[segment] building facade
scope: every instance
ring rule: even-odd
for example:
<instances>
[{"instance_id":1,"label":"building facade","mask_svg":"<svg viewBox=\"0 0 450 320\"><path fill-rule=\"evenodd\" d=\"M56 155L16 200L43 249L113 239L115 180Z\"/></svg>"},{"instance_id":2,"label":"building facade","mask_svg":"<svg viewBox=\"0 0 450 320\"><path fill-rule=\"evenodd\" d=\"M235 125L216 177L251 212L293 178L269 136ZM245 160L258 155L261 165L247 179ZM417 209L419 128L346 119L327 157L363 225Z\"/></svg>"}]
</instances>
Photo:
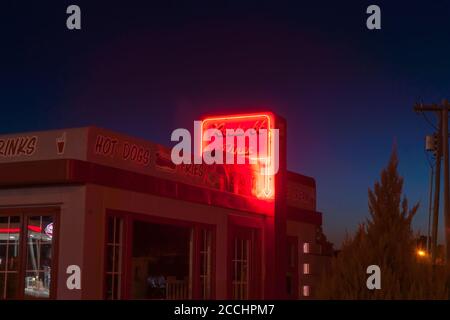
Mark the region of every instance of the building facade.
<instances>
[{"instance_id":1,"label":"building facade","mask_svg":"<svg viewBox=\"0 0 450 320\"><path fill-rule=\"evenodd\" d=\"M316 211L316 186L313 178L290 172L282 164L274 185L277 189L272 198L262 199L251 194L256 177L249 171L243 172L226 165L173 165L169 149L153 143L95 127L14 134L0 136L0 299L278 299L312 299L320 271L328 265L332 249L321 231L322 214ZM80 288L76 283L77 267L80 272Z\"/></svg>"}]
</instances>

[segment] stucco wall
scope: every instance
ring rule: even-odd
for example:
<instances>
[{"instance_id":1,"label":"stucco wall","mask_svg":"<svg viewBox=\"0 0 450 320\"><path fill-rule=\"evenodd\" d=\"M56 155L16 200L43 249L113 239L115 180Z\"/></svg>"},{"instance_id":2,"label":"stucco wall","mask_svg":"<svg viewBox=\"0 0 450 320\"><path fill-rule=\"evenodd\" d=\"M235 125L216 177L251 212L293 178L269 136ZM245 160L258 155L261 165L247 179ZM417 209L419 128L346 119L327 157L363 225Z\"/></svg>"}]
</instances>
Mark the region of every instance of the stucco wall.
<instances>
[{"instance_id":1,"label":"stucco wall","mask_svg":"<svg viewBox=\"0 0 450 320\"><path fill-rule=\"evenodd\" d=\"M208 224L216 226L216 236L215 271L216 279L215 286L216 290L215 299L227 299L227 284L226 280L227 268L227 228L228 222L227 215L251 216L248 214L227 209L167 198L95 185L87 185L86 196L87 196L86 207L87 216L86 225L86 236L84 273L89 289L85 291L82 298L102 298L101 283L103 279L102 274L104 269L103 260L99 257L99 253L103 254L103 240L105 236L105 213L107 209L126 211L134 213Z\"/></svg>"}]
</instances>

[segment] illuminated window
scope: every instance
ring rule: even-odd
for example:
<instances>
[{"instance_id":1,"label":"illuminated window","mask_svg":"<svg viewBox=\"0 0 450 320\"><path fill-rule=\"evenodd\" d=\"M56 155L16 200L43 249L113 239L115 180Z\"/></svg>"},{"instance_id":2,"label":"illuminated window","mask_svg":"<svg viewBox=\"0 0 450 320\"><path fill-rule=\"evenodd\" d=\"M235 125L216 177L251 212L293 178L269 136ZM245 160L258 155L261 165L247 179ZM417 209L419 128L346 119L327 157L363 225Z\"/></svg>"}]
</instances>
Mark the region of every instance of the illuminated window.
<instances>
[{"instance_id":1,"label":"illuminated window","mask_svg":"<svg viewBox=\"0 0 450 320\"><path fill-rule=\"evenodd\" d=\"M308 263L304 263L303 266L303 274L310 274L310 264Z\"/></svg>"},{"instance_id":2,"label":"illuminated window","mask_svg":"<svg viewBox=\"0 0 450 320\"><path fill-rule=\"evenodd\" d=\"M310 286L306 285L305 284L302 288L302 290L303 296L307 297L310 296Z\"/></svg>"},{"instance_id":3,"label":"illuminated window","mask_svg":"<svg viewBox=\"0 0 450 320\"><path fill-rule=\"evenodd\" d=\"M21 231L20 228L21 224L21 220L19 216L8 216L6 217L0 217L0 299L12 298L13 299L17 298L19 283L18 285L19 265L20 235Z\"/></svg>"},{"instance_id":4,"label":"illuminated window","mask_svg":"<svg viewBox=\"0 0 450 320\"><path fill-rule=\"evenodd\" d=\"M53 216L32 216L27 219L27 247L25 278L25 285L24 292L25 296L39 298L50 298L51 271L52 267L53 227Z\"/></svg>"},{"instance_id":5,"label":"illuminated window","mask_svg":"<svg viewBox=\"0 0 450 320\"><path fill-rule=\"evenodd\" d=\"M309 254L310 252L310 243L306 242L303 244L303 253L305 254Z\"/></svg>"},{"instance_id":6,"label":"illuminated window","mask_svg":"<svg viewBox=\"0 0 450 320\"><path fill-rule=\"evenodd\" d=\"M54 216L45 210L37 209L28 209L14 215L10 215L6 209L5 215L0 215L0 299L45 298L49 298L53 296L52 286L54 275L54 270L53 245L55 233L54 232ZM47 213L45 215L35 214L36 211ZM49 211L56 211L52 207Z\"/></svg>"}]
</instances>

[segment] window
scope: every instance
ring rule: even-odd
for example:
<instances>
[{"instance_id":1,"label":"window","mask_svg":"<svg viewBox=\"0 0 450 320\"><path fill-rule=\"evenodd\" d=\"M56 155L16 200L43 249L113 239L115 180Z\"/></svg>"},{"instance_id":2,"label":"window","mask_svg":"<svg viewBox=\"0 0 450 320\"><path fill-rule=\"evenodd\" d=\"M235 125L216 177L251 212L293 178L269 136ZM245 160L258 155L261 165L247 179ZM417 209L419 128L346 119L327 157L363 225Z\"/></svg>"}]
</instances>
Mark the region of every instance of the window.
<instances>
[{"instance_id":1,"label":"window","mask_svg":"<svg viewBox=\"0 0 450 320\"><path fill-rule=\"evenodd\" d=\"M144 216L110 210L108 214L105 223L107 231L105 239L104 254L105 267L104 272L104 297L111 300L126 299L166 299L170 300L185 299L213 299L214 283L213 279L214 239L214 229L209 225L204 225L158 217Z\"/></svg>"},{"instance_id":2,"label":"window","mask_svg":"<svg viewBox=\"0 0 450 320\"><path fill-rule=\"evenodd\" d=\"M0 215L0 299L16 299L18 295L19 265L20 237L21 218L18 216L11 216L1 217Z\"/></svg>"},{"instance_id":3,"label":"window","mask_svg":"<svg viewBox=\"0 0 450 320\"><path fill-rule=\"evenodd\" d=\"M302 292L303 296L307 297L310 296L310 286L306 285L305 284L302 288Z\"/></svg>"},{"instance_id":4,"label":"window","mask_svg":"<svg viewBox=\"0 0 450 320\"><path fill-rule=\"evenodd\" d=\"M54 269L54 260L55 216L48 213L56 209L36 208L31 209L14 209L14 214L6 210L0 212L0 299L38 298L43 299L52 297L53 293L52 289Z\"/></svg>"},{"instance_id":5,"label":"window","mask_svg":"<svg viewBox=\"0 0 450 320\"><path fill-rule=\"evenodd\" d=\"M308 263L304 263L303 266L303 274L310 274L310 264Z\"/></svg>"},{"instance_id":6,"label":"window","mask_svg":"<svg viewBox=\"0 0 450 320\"><path fill-rule=\"evenodd\" d=\"M191 298L192 250L193 228L183 226L154 223L136 220L133 224L132 255L132 269L131 298L136 299L170 299L170 300Z\"/></svg>"},{"instance_id":7,"label":"window","mask_svg":"<svg viewBox=\"0 0 450 320\"><path fill-rule=\"evenodd\" d=\"M232 261L233 267L233 274L232 287L233 299L241 300L242 299L248 299L249 283L248 285L249 275L249 268L250 246L250 240L244 239L234 238L234 256Z\"/></svg>"},{"instance_id":8,"label":"window","mask_svg":"<svg viewBox=\"0 0 450 320\"><path fill-rule=\"evenodd\" d=\"M53 225L54 221L52 216L32 216L28 218L27 225L27 241L26 245L27 251L26 259L25 282L24 294L28 297L45 298L50 298L50 290L52 263L53 243Z\"/></svg>"},{"instance_id":9,"label":"window","mask_svg":"<svg viewBox=\"0 0 450 320\"><path fill-rule=\"evenodd\" d=\"M201 299L211 299L211 270L212 238L211 240L212 233L210 230L202 229L200 232L200 276L201 294L200 292Z\"/></svg>"},{"instance_id":10,"label":"window","mask_svg":"<svg viewBox=\"0 0 450 320\"><path fill-rule=\"evenodd\" d=\"M258 229L232 223L230 226L230 235L228 238L228 255L229 259L228 263L229 277L227 286L229 298L237 300L252 299L257 299L261 297L261 276L260 261L261 257L260 252L260 235Z\"/></svg>"},{"instance_id":11,"label":"window","mask_svg":"<svg viewBox=\"0 0 450 320\"><path fill-rule=\"evenodd\" d=\"M123 219L115 216L108 217L108 238L106 246L107 246L106 251L107 258L106 263L106 299L113 300L121 299L122 273L123 232Z\"/></svg>"},{"instance_id":12,"label":"window","mask_svg":"<svg viewBox=\"0 0 450 320\"><path fill-rule=\"evenodd\" d=\"M306 242L303 244L303 253L305 254L309 254L310 252L310 243Z\"/></svg>"}]
</instances>

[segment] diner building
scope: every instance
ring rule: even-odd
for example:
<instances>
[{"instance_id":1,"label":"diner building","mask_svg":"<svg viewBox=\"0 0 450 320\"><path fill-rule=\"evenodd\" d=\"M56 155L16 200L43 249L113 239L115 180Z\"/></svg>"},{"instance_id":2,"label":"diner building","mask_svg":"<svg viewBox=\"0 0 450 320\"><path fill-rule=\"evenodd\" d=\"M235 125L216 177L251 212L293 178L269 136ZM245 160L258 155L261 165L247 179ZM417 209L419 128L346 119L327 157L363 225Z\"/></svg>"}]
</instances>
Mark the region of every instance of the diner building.
<instances>
[{"instance_id":1,"label":"diner building","mask_svg":"<svg viewBox=\"0 0 450 320\"><path fill-rule=\"evenodd\" d=\"M231 165L184 164L176 165L171 161L171 149L154 143L96 127L90 127L0 135L0 299L313 299L320 274L328 266L333 249L322 232L322 214L316 210L316 184L314 178L286 170L286 121L271 114L272 126L280 127L280 170L263 184L270 191L264 198L258 194L261 180L254 168L241 169ZM211 121L225 121L229 126L242 121L258 121L261 113L241 116L211 118Z\"/></svg>"}]
</instances>

